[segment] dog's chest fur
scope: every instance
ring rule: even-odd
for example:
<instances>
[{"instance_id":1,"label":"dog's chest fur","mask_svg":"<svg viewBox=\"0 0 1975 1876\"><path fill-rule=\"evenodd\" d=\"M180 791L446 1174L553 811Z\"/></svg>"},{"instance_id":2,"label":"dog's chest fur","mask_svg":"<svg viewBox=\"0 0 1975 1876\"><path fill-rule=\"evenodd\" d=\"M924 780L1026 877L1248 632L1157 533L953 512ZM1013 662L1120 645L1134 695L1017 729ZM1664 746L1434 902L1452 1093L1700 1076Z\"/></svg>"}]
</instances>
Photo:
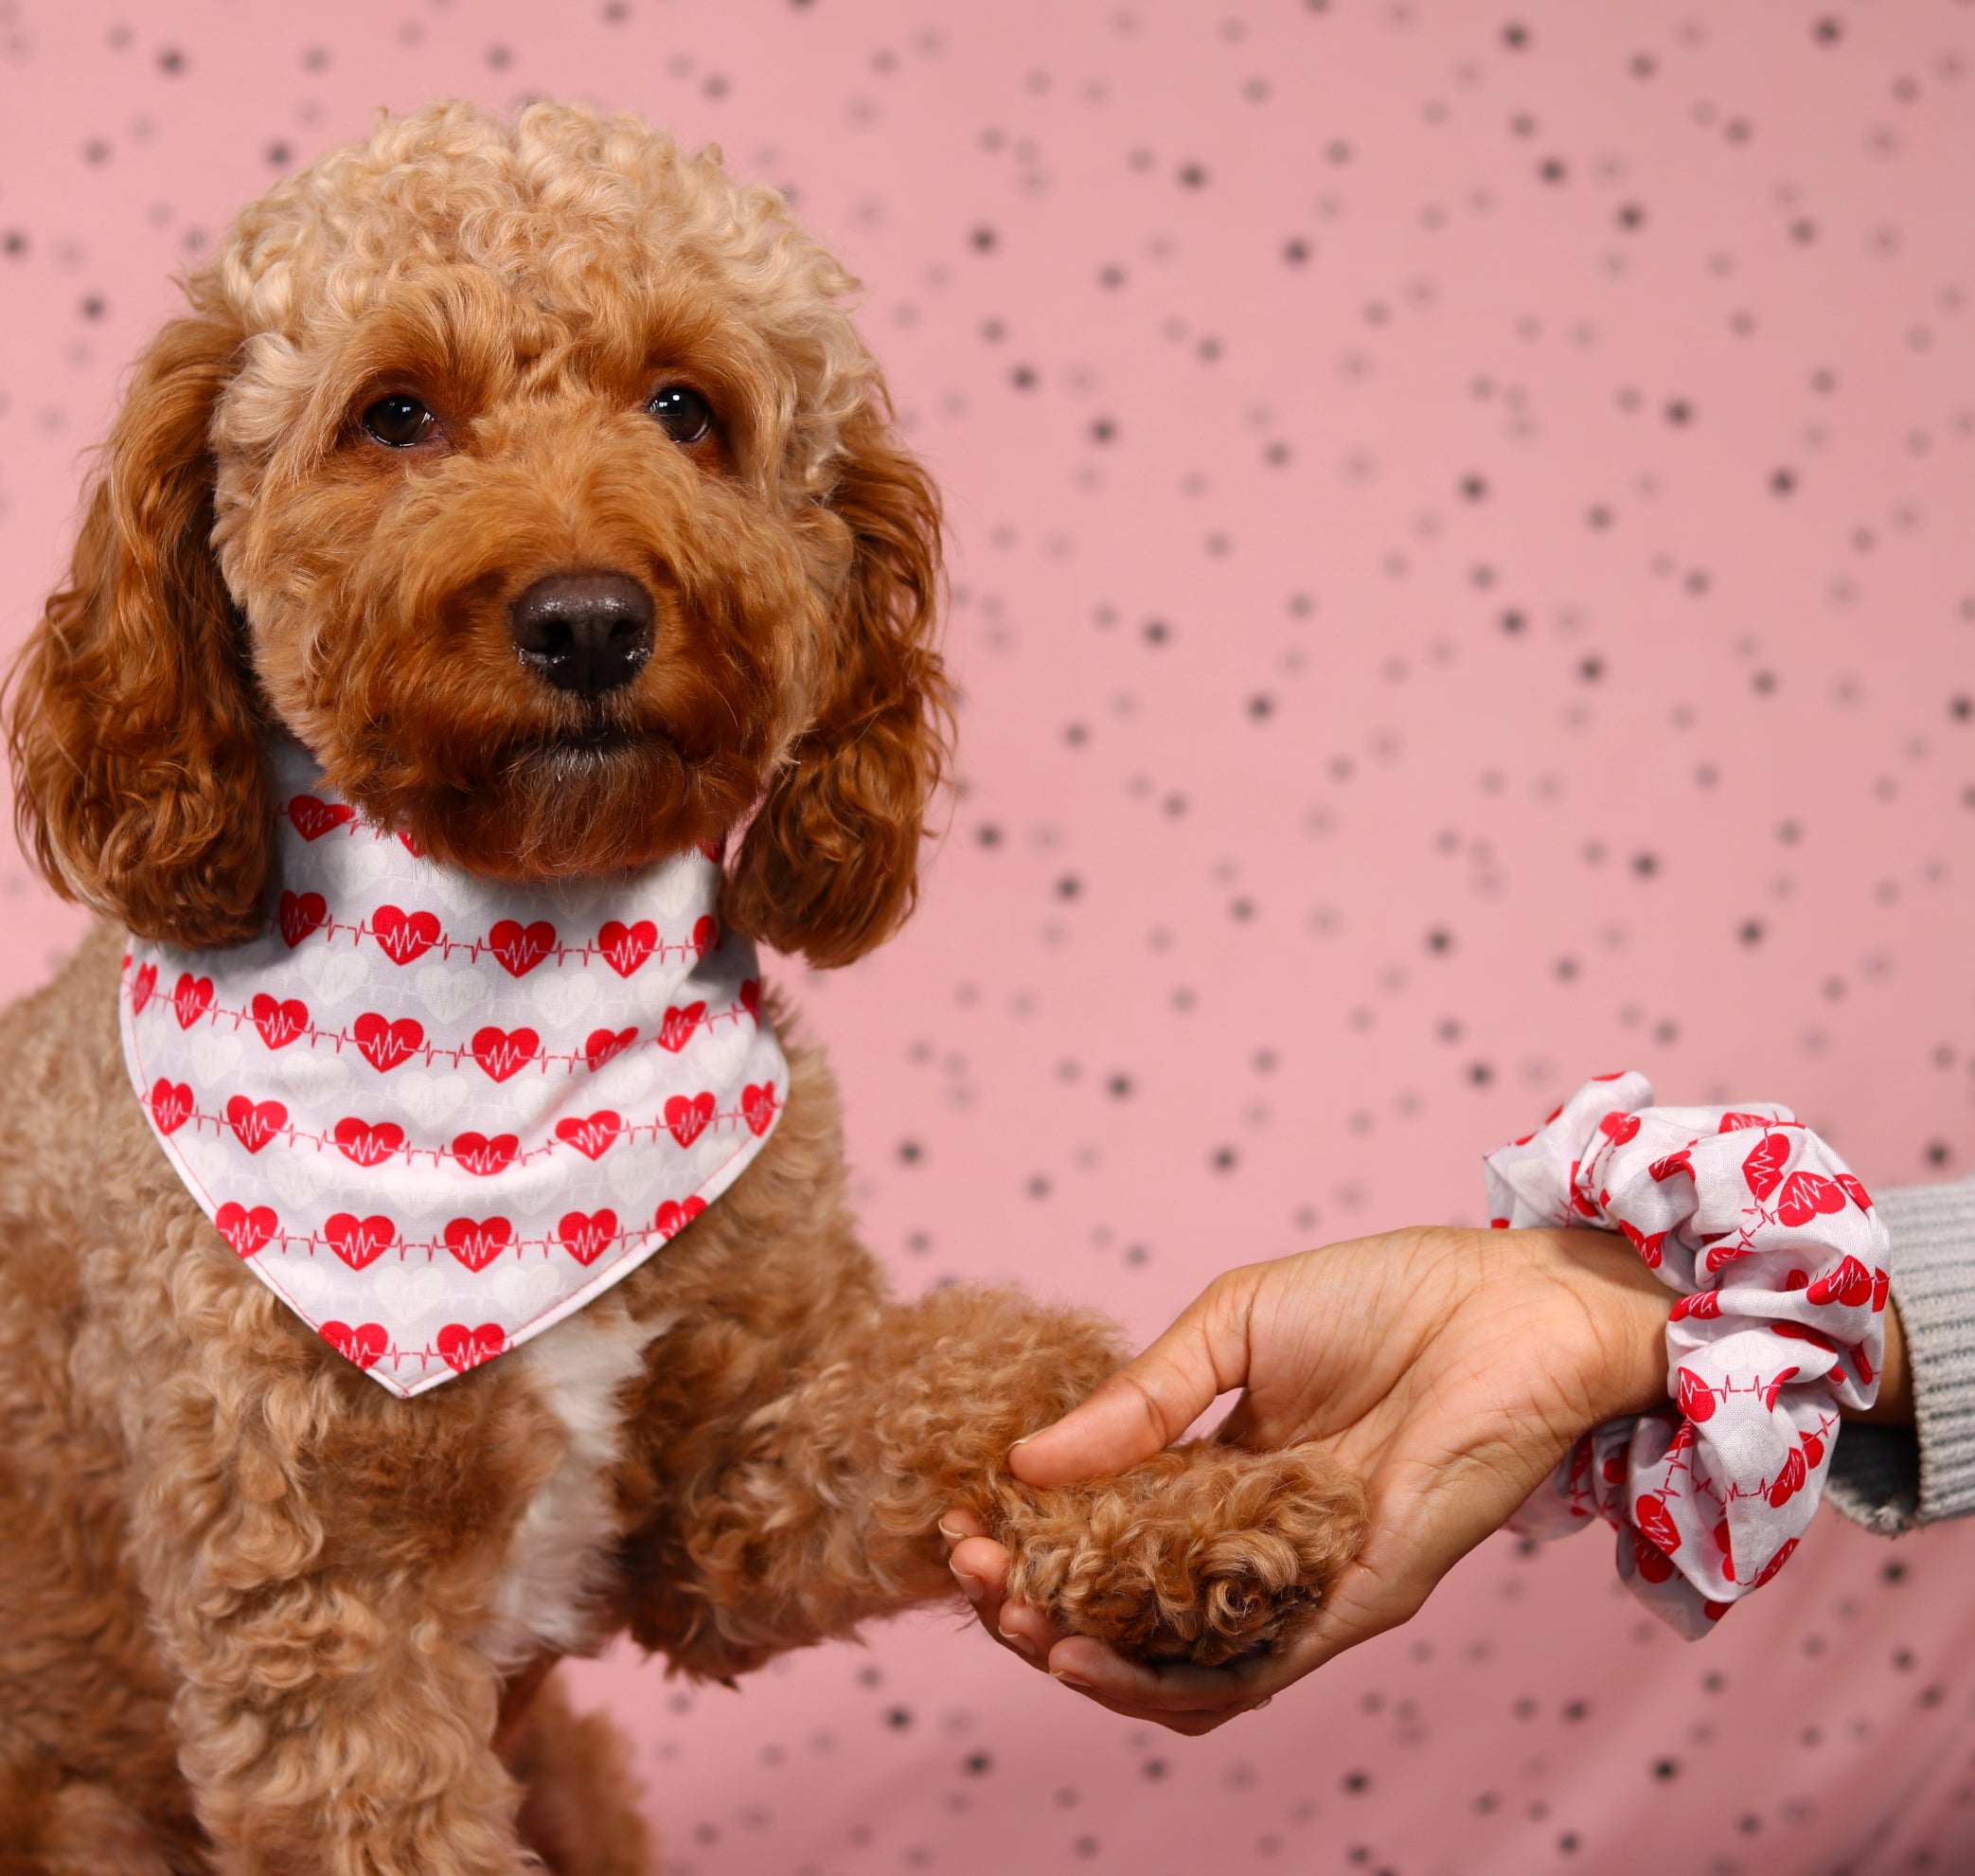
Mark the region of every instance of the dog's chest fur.
<instances>
[{"instance_id":1,"label":"dog's chest fur","mask_svg":"<svg viewBox=\"0 0 1975 1876\"><path fill-rule=\"evenodd\" d=\"M619 1391L640 1370L647 1347L668 1326L664 1318L636 1319L627 1310L603 1304L578 1312L507 1357L525 1366L537 1396L560 1422L568 1443L560 1464L528 1502L517 1525L497 1596L479 1646L506 1672L547 1650L559 1653L589 1653L602 1641L601 1593L617 1528L609 1477L623 1448L624 1412Z\"/></svg>"}]
</instances>

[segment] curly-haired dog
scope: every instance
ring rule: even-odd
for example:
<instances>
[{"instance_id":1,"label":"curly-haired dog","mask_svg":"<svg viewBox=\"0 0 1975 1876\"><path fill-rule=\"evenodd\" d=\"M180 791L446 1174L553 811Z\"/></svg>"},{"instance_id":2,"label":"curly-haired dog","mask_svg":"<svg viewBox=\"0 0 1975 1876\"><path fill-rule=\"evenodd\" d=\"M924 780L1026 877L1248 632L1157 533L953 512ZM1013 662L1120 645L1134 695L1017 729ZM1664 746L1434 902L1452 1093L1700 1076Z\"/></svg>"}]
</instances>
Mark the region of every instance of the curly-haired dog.
<instances>
[{"instance_id":1,"label":"curly-haired dog","mask_svg":"<svg viewBox=\"0 0 1975 1876\"><path fill-rule=\"evenodd\" d=\"M944 682L933 642L939 514L925 475L891 437L882 383L838 302L850 283L767 190L743 188L632 119L538 105L510 126L448 104L328 157L249 210L136 369L73 561L19 667L10 727L22 831L51 880L103 918L61 978L0 1024L0 1869L425 1876L645 1868L629 1773L597 1723L576 1721L544 1679L556 1660L624 1632L688 1674L719 1678L952 1590L934 1526L942 1507L970 1503L1013 1549L1023 1592L1089 1632L1220 1660L1294 1627L1360 1531L1359 1494L1315 1459L1193 1448L1119 1484L1038 1494L1000 1469L1007 1444L1079 1399L1116 1361L1104 1321L970 1289L892 1302L846 1212L835 1092L816 1052L792 1047L780 1125L706 1213L568 1319L414 1400L389 1393L253 1276L240 1218L222 1235L169 1162L118 1057L119 981L126 946L163 942L221 959L268 937L280 881L269 750L291 736L372 831L483 883L630 879L741 828L724 884L730 924L825 966L856 958L910 909L924 811L943 766Z\"/></svg>"}]
</instances>

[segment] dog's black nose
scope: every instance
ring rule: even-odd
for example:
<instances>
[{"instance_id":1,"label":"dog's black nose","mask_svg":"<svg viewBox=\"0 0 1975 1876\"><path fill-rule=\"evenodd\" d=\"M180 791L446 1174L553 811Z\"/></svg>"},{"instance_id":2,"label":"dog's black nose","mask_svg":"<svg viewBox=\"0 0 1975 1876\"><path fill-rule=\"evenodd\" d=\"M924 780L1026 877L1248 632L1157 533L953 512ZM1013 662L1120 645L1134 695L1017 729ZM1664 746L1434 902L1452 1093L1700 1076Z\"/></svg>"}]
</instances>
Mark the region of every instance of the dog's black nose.
<instances>
[{"instance_id":1,"label":"dog's black nose","mask_svg":"<svg viewBox=\"0 0 1975 1876\"><path fill-rule=\"evenodd\" d=\"M652 652L654 605L645 586L629 576L614 573L554 574L536 581L510 606L511 635L523 660L556 688L587 699L596 699L629 682Z\"/></svg>"}]
</instances>

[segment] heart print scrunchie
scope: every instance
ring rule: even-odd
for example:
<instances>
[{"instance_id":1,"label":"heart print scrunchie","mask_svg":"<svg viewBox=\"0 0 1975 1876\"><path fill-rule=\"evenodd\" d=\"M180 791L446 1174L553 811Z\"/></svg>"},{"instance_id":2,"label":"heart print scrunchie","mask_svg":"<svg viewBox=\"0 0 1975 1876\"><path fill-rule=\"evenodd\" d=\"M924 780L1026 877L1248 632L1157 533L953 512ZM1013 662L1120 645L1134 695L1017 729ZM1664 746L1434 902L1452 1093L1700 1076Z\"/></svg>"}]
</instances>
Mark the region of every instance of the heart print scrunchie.
<instances>
[{"instance_id":1,"label":"heart print scrunchie","mask_svg":"<svg viewBox=\"0 0 1975 1876\"><path fill-rule=\"evenodd\" d=\"M1840 1429L1839 1408L1867 1408L1877 1397L1888 1285L1888 1237L1866 1190L1829 1147L1781 1106L1655 1108L1651 1084L1636 1071L1587 1081L1535 1133L1488 1155L1485 1163L1492 1224L1499 1227L1578 1225L1618 1231L1679 1297L1667 1330L1669 1409L1604 1423L1581 1438L1512 1522L1527 1535L1555 1537L1601 1517L1617 1528L1619 1574L1641 1599L1689 1638L1706 1633L1735 1599L1770 1580L1788 1560L1813 1516Z\"/></svg>"}]
</instances>

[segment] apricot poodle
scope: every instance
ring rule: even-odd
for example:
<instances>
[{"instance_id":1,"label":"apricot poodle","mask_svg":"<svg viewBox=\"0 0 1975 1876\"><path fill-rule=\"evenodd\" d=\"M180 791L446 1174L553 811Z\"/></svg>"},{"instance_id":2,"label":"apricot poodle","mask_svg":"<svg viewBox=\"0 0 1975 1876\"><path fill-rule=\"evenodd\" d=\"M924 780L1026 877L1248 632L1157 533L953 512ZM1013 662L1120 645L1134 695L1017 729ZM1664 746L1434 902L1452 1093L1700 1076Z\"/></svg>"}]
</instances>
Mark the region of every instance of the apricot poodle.
<instances>
[{"instance_id":1,"label":"apricot poodle","mask_svg":"<svg viewBox=\"0 0 1975 1876\"><path fill-rule=\"evenodd\" d=\"M780 1122L736 1182L687 1227L564 1321L415 1399L398 1397L254 1277L240 1231L222 1234L169 1160L119 1055L119 972L135 942L217 957L268 936L281 884L270 744L291 737L371 829L482 883L622 880L729 836L723 915L732 927L822 966L847 963L891 934L911 907L927 801L943 776L948 695L934 642L940 515L932 486L893 436L883 384L840 303L852 284L768 189L743 187L632 118L538 104L509 125L456 102L381 126L251 206L135 368L73 558L18 668L9 726L22 835L49 879L100 920L58 980L0 1022L0 1872L464 1876L651 1868L632 1768L601 1720L574 1717L547 1675L622 1633L687 1675L719 1679L952 1591L934 1519L965 1502L1014 1550L1018 1589L1084 1632L1212 1661L1282 1640L1359 1539L1361 1499L1318 1457L1195 1446L1121 1481L1037 1493L1002 1469L1006 1446L1084 1396L1118 1359L1104 1320L971 1288L893 1301L847 1211L836 1092L816 1049L792 1044Z\"/></svg>"}]
</instances>

